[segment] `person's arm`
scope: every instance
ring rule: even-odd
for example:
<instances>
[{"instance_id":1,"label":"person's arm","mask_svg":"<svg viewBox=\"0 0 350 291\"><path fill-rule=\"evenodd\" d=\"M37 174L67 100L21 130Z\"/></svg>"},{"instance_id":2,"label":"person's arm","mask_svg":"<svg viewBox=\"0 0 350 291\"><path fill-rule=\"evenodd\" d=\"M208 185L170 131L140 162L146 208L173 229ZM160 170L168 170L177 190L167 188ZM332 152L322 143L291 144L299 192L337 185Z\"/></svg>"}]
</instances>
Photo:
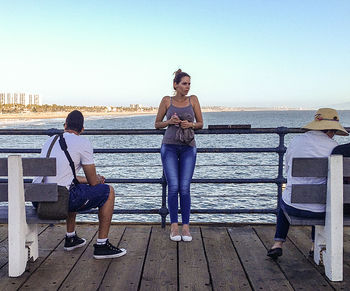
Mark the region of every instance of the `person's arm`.
<instances>
[{"instance_id":1,"label":"person's arm","mask_svg":"<svg viewBox=\"0 0 350 291\"><path fill-rule=\"evenodd\" d=\"M200 104L198 100L197 96L193 95L191 97L191 104L193 108L195 116L195 121L197 122L190 122L186 120L181 121L181 127L184 128L191 128L195 130L198 129L202 129L203 127L203 119Z\"/></svg>"},{"instance_id":2,"label":"person's arm","mask_svg":"<svg viewBox=\"0 0 350 291\"><path fill-rule=\"evenodd\" d=\"M77 178L80 183L87 183L92 186L94 186L100 183L98 176L96 173L96 168L94 164L91 164L87 165L82 165L83 170L85 174L85 177L78 176Z\"/></svg>"},{"instance_id":3,"label":"person's arm","mask_svg":"<svg viewBox=\"0 0 350 291\"><path fill-rule=\"evenodd\" d=\"M171 119L164 121L163 120L169 106L168 106L170 101L170 97L166 96L164 96L159 106L158 111L155 122L155 128L158 129L164 128L171 124L179 124L180 122L180 118L179 120L178 116L172 116Z\"/></svg>"}]
</instances>

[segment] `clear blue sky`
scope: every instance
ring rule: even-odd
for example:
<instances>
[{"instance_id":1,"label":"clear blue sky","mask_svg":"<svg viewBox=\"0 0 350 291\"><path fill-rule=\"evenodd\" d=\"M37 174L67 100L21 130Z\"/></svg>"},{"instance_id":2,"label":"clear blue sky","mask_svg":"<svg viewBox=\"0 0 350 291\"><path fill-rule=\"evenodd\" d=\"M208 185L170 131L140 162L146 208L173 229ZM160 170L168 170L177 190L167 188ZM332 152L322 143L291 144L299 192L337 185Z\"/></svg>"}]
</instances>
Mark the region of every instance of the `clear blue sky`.
<instances>
[{"instance_id":1,"label":"clear blue sky","mask_svg":"<svg viewBox=\"0 0 350 291\"><path fill-rule=\"evenodd\" d=\"M190 93L198 95L201 105L251 106L315 106L350 102L350 1L325 1L321 0L291 1L263 0L183 1L152 0L144 1L6 1L0 0L0 91L39 93L45 103L84 105L127 105L131 103L139 103L147 105L158 105L162 96L172 94L172 73L179 67L192 76L192 87Z\"/></svg>"}]
</instances>

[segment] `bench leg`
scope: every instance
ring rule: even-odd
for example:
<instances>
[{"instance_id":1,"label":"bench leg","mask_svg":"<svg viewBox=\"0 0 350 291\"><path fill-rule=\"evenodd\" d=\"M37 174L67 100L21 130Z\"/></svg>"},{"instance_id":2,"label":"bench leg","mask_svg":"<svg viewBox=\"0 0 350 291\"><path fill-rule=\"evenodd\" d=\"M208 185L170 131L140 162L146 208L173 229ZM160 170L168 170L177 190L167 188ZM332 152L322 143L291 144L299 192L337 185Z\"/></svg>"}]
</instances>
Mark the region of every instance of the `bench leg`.
<instances>
[{"instance_id":1,"label":"bench leg","mask_svg":"<svg viewBox=\"0 0 350 291\"><path fill-rule=\"evenodd\" d=\"M324 253L324 263L326 276L332 281L343 281L343 157L339 155L333 155L329 157L329 163L327 187L326 219L325 220L326 250Z\"/></svg>"},{"instance_id":2,"label":"bench leg","mask_svg":"<svg viewBox=\"0 0 350 291\"><path fill-rule=\"evenodd\" d=\"M315 228L315 233L314 252L314 261L318 266L320 263L320 255L323 249L324 251L326 244L325 234L324 231L325 227L320 225L316 225Z\"/></svg>"},{"instance_id":3,"label":"bench leg","mask_svg":"<svg viewBox=\"0 0 350 291\"><path fill-rule=\"evenodd\" d=\"M33 258L32 259L34 262L38 257L39 256L38 249L38 225L36 224L29 224L27 230L26 242L26 246L29 248L29 258Z\"/></svg>"},{"instance_id":4,"label":"bench leg","mask_svg":"<svg viewBox=\"0 0 350 291\"><path fill-rule=\"evenodd\" d=\"M25 270L28 257L28 250L25 245L27 228L26 219L24 195L23 173L21 156L17 155L8 156L8 227L9 261L9 277L17 277L23 274Z\"/></svg>"}]
</instances>

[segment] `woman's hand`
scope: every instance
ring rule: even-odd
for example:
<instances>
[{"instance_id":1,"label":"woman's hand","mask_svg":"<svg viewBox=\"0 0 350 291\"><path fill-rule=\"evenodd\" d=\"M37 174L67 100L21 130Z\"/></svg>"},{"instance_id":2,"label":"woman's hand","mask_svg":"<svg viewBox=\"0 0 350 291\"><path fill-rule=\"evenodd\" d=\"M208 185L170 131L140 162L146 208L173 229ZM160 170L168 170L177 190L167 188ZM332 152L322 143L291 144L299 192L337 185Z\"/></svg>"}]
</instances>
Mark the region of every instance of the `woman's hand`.
<instances>
[{"instance_id":1,"label":"woman's hand","mask_svg":"<svg viewBox=\"0 0 350 291\"><path fill-rule=\"evenodd\" d=\"M189 128L193 128L194 123L187 120L185 120L181 121L181 125L180 123L181 128L185 129Z\"/></svg>"},{"instance_id":2,"label":"woman's hand","mask_svg":"<svg viewBox=\"0 0 350 291\"><path fill-rule=\"evenodd\" d=\"M169 123L167 124L178 125L182 122L176 113L174 114L170 117L172 118L167 121Z\"/></svg>"}]
</instances>

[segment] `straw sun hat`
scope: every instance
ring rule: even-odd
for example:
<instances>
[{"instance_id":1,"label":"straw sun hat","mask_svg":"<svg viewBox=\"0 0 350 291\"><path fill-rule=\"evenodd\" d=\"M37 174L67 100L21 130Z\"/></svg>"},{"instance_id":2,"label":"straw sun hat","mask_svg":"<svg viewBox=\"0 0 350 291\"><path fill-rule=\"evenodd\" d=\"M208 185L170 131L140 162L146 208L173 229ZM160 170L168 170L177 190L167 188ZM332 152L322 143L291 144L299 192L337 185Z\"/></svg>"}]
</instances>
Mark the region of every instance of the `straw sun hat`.
<instances>
[{"instance_id":1,"label":"straw sun hat","mask_svg":"<svg viewBox=\"0 0 350 291\"><path fill-rule=\"evenodd\" d=\"M339 118L336 110L329 108L321 108L316 112L314 120L301 128L311 130L336 130L336 135L340 135L345 136L349 135L349 134L343 127L339 122Z\"/></svg>"}]
</instances>

